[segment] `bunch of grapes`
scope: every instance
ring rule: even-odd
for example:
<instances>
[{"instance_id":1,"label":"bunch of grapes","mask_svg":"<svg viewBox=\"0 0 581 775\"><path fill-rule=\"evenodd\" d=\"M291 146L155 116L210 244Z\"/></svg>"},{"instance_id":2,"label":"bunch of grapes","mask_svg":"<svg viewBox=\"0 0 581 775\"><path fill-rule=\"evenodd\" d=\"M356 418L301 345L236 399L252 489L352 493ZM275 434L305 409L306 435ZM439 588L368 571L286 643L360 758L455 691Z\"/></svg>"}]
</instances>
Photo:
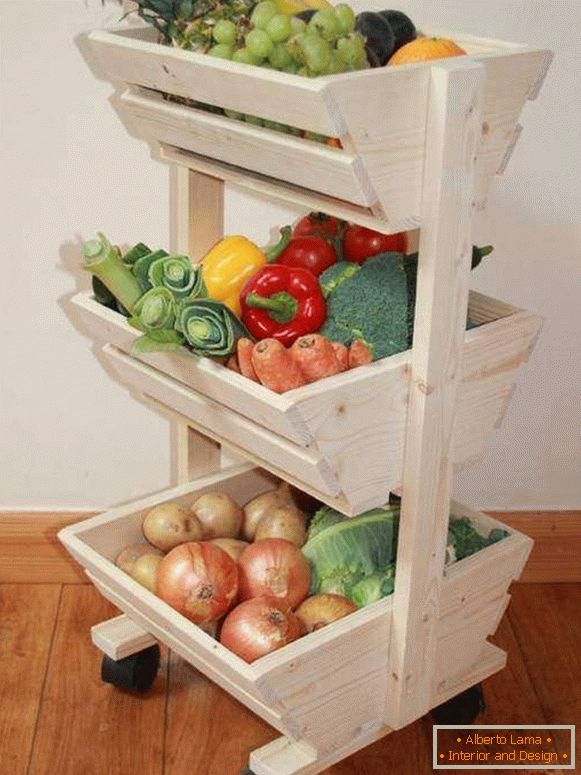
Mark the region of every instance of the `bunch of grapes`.
<instances>
[{"instance_id":1,"label":"bunch of grapes","mask_svg":"<svg viewBox=\"0 0 581 775\"><path fill-rule=\"evenodd\" d=\"M348 4L341 3L333 8L316 11L307 22L298 17L279 13L274 0L263 0L255 6L250 19L252 29L244 32L233 22L226 19L218 21L214 26L213 35L215 43L208 53L213 56L243 63L256 65L290 73L311 77L362 69L369 67L365 49L365 40L355 29L355 14Z\"/></svg>"}]
</instances>

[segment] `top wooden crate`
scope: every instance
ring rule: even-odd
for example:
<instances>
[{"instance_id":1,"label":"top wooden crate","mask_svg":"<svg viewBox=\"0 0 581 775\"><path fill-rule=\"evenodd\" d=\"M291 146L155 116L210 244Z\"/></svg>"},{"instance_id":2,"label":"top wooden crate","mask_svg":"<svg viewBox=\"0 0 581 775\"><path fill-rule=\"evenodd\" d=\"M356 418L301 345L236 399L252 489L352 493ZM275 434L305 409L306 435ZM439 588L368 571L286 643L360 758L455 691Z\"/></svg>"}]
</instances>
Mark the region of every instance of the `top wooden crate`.
<instances>
[{"instance_id":1,"label":"top wooden crate","mask_svg":"<svg viewBox=\"0 0 581 775\"><path fill-rule=\"evenodd\" d=\"M121 96L118 109L133 135L191 152L191 165L206 168L208 160L215 161L217 175L229 179L241 171L283 198L329 212L348 209L353 220L365 221L371 218L382 231L395 232L419 227L431 63L380 68L313 79L222 60L158 44L154 29L141 27L91 33L89 37L98 70L107 79L130 86ZM477 155L475 204L482 207L492 177L504 167L519 131L517 120L526 100L535 98L550 60L549 52L515 44L438 31L454 39L487 70L481 144ZM332 147L165 100L164 93L248 114L340 139L343 148Z\"/></svg>"}]
</instances>

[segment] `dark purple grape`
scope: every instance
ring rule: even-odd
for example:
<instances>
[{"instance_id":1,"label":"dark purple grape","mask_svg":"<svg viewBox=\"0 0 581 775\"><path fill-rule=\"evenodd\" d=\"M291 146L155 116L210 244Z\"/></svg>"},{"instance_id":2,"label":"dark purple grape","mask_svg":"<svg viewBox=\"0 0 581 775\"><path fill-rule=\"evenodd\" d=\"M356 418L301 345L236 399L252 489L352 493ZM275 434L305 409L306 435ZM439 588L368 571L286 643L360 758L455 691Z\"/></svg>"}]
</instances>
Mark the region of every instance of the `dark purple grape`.
<instances>
[{"instance_id":1,"label":"dark purple grape","mask_svg":"<svg viewBox=\"0 0 581 775\"><path fill-rule=\"evenodd\" d=\"M385 65L392 54L394 50L395 42L395 37L390 25L386 20L377 13L369 12L362 12L356 16L355 30L361 34L365 39L367 56L371 66L376 67Z\"/></svg>"},{"instance_id":2,"label":"dark purple grape","mask_svg":"<svg viewBox=\"0 0 581 775\"><path fill-rule=\"evenodd\" d=\"M307 24L315 13L316 13L316 9L307 9L305 10L293 15L302 20Z\"/></svg>"},{"instance_id":3,"label":"dark purple grape","mask_svg":"<svg viewBox=\"0 0 581 775\"><path fill-rule=\"evenodd\" d=\"M390 25L395 37L394 51L416 38L417 32L414 24L408 16L402 12L397 10L386 10L377 12Z\"/></svg>"}]
</instances>

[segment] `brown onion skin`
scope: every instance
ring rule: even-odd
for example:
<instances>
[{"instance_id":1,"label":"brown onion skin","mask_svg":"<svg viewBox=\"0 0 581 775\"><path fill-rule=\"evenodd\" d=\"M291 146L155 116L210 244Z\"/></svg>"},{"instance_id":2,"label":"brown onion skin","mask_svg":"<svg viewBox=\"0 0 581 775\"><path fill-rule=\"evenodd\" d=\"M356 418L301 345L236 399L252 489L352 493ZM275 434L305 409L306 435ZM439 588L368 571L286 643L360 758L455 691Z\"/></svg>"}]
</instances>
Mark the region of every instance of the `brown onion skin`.
<instances>
[{"instance_id":1,"label":"brown onion skin","mask_svg":"<svg viewBox=\"0 0 581 775\"><path fill-rule=\"evenodd\" d=\"M235 601L238 591L238 567L228 554L214 544L207 542L190 542L172 549L162 560L158 568L156 590L158 596L183 615L195 623L200 624L212 621L227 613Z\"/></svg>"},{"instance_id":2,"label":"brown onion skin","mask_svg":"<svg viewBox=\"0 0 581 775\"><path fill-rule=\"evenodd\" d=\"M296 611L296 615L300 620L306 632L309 633L322 628L359 609L352 601L345 597L337 594L327 593L312 596L303 601Z\"/></svg>"},{"instance_id":3,"label":"brown onion skin","mask_svg":"<svg viewBox=\"0 0 581 775\"><path fill-rule=\"evenodd\" d=\"M310 589L311 575L309 562L299 549L287 540L278 538L267 538L251 544L243 553L239 561L240 582L239 591L241 600L265 596L272 596L284 602L294 609L307 597Z\"/></svg>"},{"instance_id":4,"label":"brown onion skin","mask_svg":"<svg viewBox=\"0 0 581 775\"><path fill-rule=\"evenodd\" d=\"M299 620L285 603L273 597L264 596L245 601L236 607L225 619L221 631L220 640L223 645L249 664L301 637L303 629Z\"/></svg>"}]
</instances>

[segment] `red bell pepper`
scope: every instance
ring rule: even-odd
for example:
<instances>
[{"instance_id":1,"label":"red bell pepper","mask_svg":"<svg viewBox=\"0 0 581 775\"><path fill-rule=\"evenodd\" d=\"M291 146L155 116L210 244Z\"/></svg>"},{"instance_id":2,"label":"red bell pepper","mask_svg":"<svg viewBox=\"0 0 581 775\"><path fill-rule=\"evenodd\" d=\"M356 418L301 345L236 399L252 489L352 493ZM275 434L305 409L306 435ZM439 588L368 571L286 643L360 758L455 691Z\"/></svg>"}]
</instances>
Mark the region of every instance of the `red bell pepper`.
<instances>
[{"instance_id":1,"label":"red bell pepper","mask_svg":"<svg viewBox=\"0 0 581 775\"><path fill-rule=\"evenodd\" d=\"M240 298L243 323L255 339L275 338L288 348L300 336L318 331L326 319L326 304L316 276L307 269L276 264L266 266L251 277L243 289Z\"/></svg>"}]
</instances>

